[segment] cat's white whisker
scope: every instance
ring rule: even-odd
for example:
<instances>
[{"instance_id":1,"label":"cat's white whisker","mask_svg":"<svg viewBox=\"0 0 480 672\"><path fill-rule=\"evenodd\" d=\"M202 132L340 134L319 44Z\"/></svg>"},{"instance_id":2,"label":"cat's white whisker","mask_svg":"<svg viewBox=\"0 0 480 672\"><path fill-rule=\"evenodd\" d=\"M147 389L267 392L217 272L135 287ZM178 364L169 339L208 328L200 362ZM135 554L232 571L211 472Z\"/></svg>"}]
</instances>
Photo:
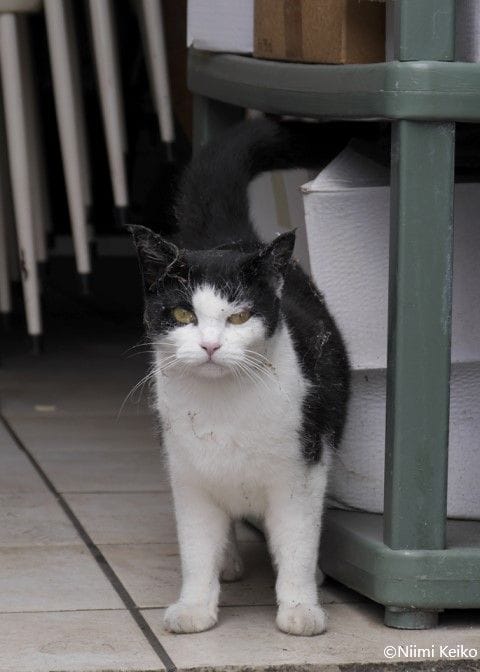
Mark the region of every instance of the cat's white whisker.
<instances>
[{"instance_id":1,"label":"cat's white whisker","mask_svg":"<svg viewBox=\"0 0 480 672\"><path fill-rule=\"evenodd\" d=\"M155 355L155 350L143 350L145 351L141 351L129 354L126 358L127 359L131 359L131 358L143 355L149 355L147 354L154 355Z\"/></svg>"},{"instance_id":2,"label":"cat's white whisker","mask_svg":"<svg viewBox=\"0 0 480 672\"><path fill-rule=\"evenodd\" d=\"M121 415L126 404L133 396L137 390L141 387L143 388L146 383L150 380L154 380L156 374L155 370L151 371L139 381L135 384L125 397L121 405L117 415L117 422L121 416ZM141 397L140 395L140 399L138 403L140 403Z\"/></svg>"},{"instance_id":3,"label":"cat's white whisker","mask_svg":"<svg viewBox=\"0 0 480 672\"><path fill-rule=\"evenodd\" d=\"M122 356L124 356L132 350L142 347L149 346L152 344L151 341L147 341L145 342L139 343L131 346L125 350L122 354Z\"/></svg>"}]
</instances>

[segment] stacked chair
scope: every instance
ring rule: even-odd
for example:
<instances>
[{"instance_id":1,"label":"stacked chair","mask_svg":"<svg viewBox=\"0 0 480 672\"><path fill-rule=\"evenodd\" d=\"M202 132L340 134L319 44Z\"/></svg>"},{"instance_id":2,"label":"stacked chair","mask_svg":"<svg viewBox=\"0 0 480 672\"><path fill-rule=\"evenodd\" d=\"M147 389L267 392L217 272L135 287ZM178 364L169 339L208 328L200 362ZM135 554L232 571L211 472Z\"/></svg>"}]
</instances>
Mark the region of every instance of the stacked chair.
<instances>
[{"instance_id":1,"label":"stacked chair","mask_svg":"<svg viewBox=\"0 0 480 672\"><path fill-rule=\"evenodd\" d=\"M0 0L0 72L1 76L0 125L0 144L9 150L0 154L0 313L7 318L12 309L11 280L21 277L27 326L35 352L39 352L42 334L41 293L41 270L48 257L48 235L52 229L42 137L37 94L32 67L32 51L28 31L28 14L43 12L45 17L57 120L74 252L82 292L87 293L92 269L89 222L92 205L91 174L73 0ZM113 0L89 0L88 6L93 50L117 223L120 227L126 225L129 203L126 166L127 143ZM170 154L174 135L160 0L136 0L135 5L140 25L152 94L159 120L161 136Z\"/></svg>"}]
</instances>

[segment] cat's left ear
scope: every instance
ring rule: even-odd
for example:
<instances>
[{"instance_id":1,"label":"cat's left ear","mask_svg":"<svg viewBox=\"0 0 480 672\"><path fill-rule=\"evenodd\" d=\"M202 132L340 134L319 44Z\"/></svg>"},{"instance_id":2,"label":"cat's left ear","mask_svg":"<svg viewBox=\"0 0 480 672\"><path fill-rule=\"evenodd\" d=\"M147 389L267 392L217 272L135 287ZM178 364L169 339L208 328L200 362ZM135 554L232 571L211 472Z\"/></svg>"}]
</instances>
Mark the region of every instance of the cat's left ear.
<instances>
[{"instance_id":1,"label":"cat's left ear","mask_svg":"<svg viewBox=\"0 0 480 672\"><path fill-rule=\"evenodd\" d=\"M296 234L295 230L293 230L278 236L262 250L260 257L268 260L273 270L278 273L283 275L291 259L296 239Z\"/></svg>"},{"instance_id":2,"label":"cat's left ear","mask_svg":"<svg viewBox=\"0 0 480 672\"><path fill-rule=\"evenodd\" d=\"M291 231L278 236L270 243L266 245L257 253L251 256L244 266L246 271L262 271L278 276L283 276L287 268L292 255L295 243L295 231Z\"/></svg>"},{"instance_id":3,"label":"cat's left ear","mask_svg":"<svg viewBox=\"0 0 480 672\"><path fill-rule=\"evenodd\" d=\"M151 291L159 279L163 279L169 274L175 271L181 263L181 253L178 247L172 243L163 239L162 237L146 227L138 225L130 225L129 230L132 234L136 248L141 268L145 289L147 291Z\"/></svg>"}]
</instances>

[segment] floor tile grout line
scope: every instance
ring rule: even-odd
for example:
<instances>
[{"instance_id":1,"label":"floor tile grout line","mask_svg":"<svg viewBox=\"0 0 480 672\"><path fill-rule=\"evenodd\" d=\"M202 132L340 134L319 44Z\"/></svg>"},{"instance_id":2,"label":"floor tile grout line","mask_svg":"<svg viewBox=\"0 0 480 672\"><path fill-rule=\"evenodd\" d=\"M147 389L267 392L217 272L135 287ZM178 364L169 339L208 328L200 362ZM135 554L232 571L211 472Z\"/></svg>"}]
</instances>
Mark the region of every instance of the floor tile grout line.
<instances>
[{"instance_id":1,"label":"floor tile grout line","mask_svg":"<svg viewBox=\"0 0 480 672\"><path fill-rule=\"evenodd\" d=\"M130 494L138 494L142 495L147 494L171 494L171 490L169 489L167 490L98 490L94 491L72 490L65 490L59 491L60 494L65 495L99 495Z\"/></svg>"},{"instance_id":2,"label":"floor tile grout line","mask_svg":"<svg viewBox=\"0 0 480 672\"><path fill-rule=\"evenodd\" d=\"M58 614L89 613L96 612L94 613L115 612L125 612L125 607L112 608L92 608L70 609L41 609L43 610L36 609L18 610L8 611L0 610L0 616L15 614Z\"/></svg>"},{"instance_id":3,"label":"floor tile grout line","mask_svg":"<svg viewBox=\"0 0 480 672\"><path fill-rule=\"evenodd\" d=\"M6 418L1 413L0 417L7 431L19 449L24 453L47 487L55 497L59 505L76 530L99 567L121 600L148 642L168 672L176 672L176 666L143 615L130 594L121 581L97 545L90 536L62 494L58 492L53 483L28 449Z\"/></svg>"}]
</instances>

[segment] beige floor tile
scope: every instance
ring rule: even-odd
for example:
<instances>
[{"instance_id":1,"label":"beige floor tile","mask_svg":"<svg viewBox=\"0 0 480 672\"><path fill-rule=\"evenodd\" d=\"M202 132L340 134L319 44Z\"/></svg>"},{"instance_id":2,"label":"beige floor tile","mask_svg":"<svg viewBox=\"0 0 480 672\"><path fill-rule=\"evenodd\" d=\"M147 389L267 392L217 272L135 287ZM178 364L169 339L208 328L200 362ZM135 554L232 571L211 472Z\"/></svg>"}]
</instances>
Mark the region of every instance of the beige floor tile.
<instances>
[{"instance_id":1,"label":"beige floor tile","mask_svg":"<svg viewBox=\"0 0 480 672\"><path fill-rule=\"evenodd\" d=\"M96 543L105 544L134 543L176 543L176 535L172 502L170 493L129 493L67 494L66 498L87 531Z\"/></svg>"},{"instance_id":2,"label":"beige floor tile","mask_svg":"<svg viewBox=\"0 0 480 672\"><path fill-rule=\"evenodd\" d=\"M46 492L46 486L26 456L17 448L13 448L0 446L0 493L6 494L12 493Z\"/></svg>"},{"instance_id":3,"label":"beige floor tile","mask_svg":"<svg viewBox=\"0 0 480 672\"><path fill-rule=\"evenodd\" d=\"M56 415L115 415L121 412L122 415L143 414L150 412L147 389L142 395L138 394L125 401L129 392L136 383L146 372L146 368L134 366L119 359L116 363L88 357L76 361L66 357L64 361L59 357L50 359L50 367L47 360L32 370L15 371L13 375L5 375L2 385L2 411L7 418L18 416L42 417L46 411L38 409L51 407Z\"/></svg>"},{"instance_id":4,"label":"beige floor tile","mask_svg":"<svg viewBox=\"0 0 480 672\"><path fill-rule=\"evenodd\" d=\"M22 452L13 440L2 422L0 420L0 493L37 492L45 491L45 485L26 456Z\"/></svg>"},{"instance_id":5,"label":"beige floor tile","mask_svg":"<svg viewBox=\"0 0 480 672\"><path fill-rule=\"evenodd\" d=\"M333 579L326 577L319 589L319 595L321 603L325 605L334 604L344 604L367 603L372 603L369 599L362 595L344 586Z\"/></svg>"},{"instance_id":6,"label":"beige floor tile","mask_svg":"<svg viewBox=\"0 0 480 672\"><path fill-rule=\"evenodd\" d=\"M119 608L123 606L121 601L86 548L81 546L36 546L32 547L10 548L0 548L0 612L44 611L90 609L108 609Z\"/></svg>"},{"instance_id":7,"label":"beige floor tile","mask_svg":"<svg viewBox=\"0 0 480 672\"><path fill-rule=\"evenodd\" d=\"M87 416L81 419L70 417L59 417L54 415L40 418L17 417L12 419L12 426L60 492L165 491L170 488L159 441L154 435L154 422L150 416L125 416L118 420L113 416Z\"/></svg>"},{"instance_id":8,"label":"beige floor tile","mask_svg":"<svg viewBox=\"0 0 480 672\"><path fill-rule=\"evenodd\" d=\"M141 672L160 671L165 669L128 613L124 611L85 611L41 614L0 614L0 672Z\"/></svg>"},{"instance_id":9,"label":"beige floor tile","mask_svg":"<svg viewBox=\"0 0 480 672\"><path fill-rule=\"evenodd\" d=\"M164 607L177 599L180 591L181 581L180 557L176 545L150 544L137 544L133 545L109 545L100 547L122 582L140 607ZM221 603L231 605L274 604L274 577L266 550L263 544L242 542L241 551L245 562L246 572L243 581L222 584Z\"/></svg>"},{"instance_id":10,"label":"beige floor tile","mask_svg":"<svg viewBox=\"0 0 480 672\"><path fill-rule=\"evenodd\" d=\"M325 634L311 638L296 637L283 634L277 630L274 623L275 611L274 607L225 607L220 610L219 625L210 631L186 636L173 635L165 631L162 624L163 610L145 610L143 613L179 669L203 668L231 666L250 669L259 666L315 665L319 672L329 666L358 663L387 663L384 653L385 646L407 643L421 647L448 645L463 644L468 647L479 648L480 626L465 630L464 622L456 626L453 618L447 619L444 626L432 631L404 631L385 628L382 621L382 608L372 604L335 604L328 607L329 627Z\"/></svg>"},{"instance_id":11,"label":"beige floor tile","mask_svg":"<svg viewBox=\"0 0 480 672\"><path fill-rule=\"evenodd\" d=\"M143 608L164 607L178 599L181 585L181 571L180 558L177 544L115 544L101 546L102 551L120 579L134 599L137 605ZM265 545L257 542L240 542L240 549L245 565L245 575L241 581L222 584L220 603L227 606L250 605L275 605L275 577L269 554ZM321 599L324 604L366 601L362 596L327 578L320 590Z\"/></svg>"},{"instance_id":12,"label":"beige floor tile","mask_svg":"<svg viewBox=\"0 0 480 672\"><path fill-rule=\"evenodd\" d=\"M63 493L76 492L131 492L168 491L170 486L159 452L145 451L134 449L130 452L92 449L86 448L80 453L69 453L60 449L48 451L37 457L38 462L55 486L58 491Z\"/></svg>"},{"instance_id":13,"label":"beige floor tile","mask_svg":"<svg viewBox=\"0 0 480 672\"><path fill-rule=\"evenodd\" d=\"M24 391L24 386L14 387L9 390L9 394L2 406L2 411L6 418L11 419L15 417L43 417L45 413L54 413L59 417L73 416L80 417L87 415L115 415L121 411L122 416L151 414L150 406L145 397L138 403L131 401L122 406L125 394L128 390L128 383L119 382L118 386L111 388L110 384L99 384L95 381L71 380L71 386L77 386L77 394L69 396L66 391L52 392L55 383L53 379L49 385L31 386L27 395Z\"/></svg>"},{"instance_id":14,"label":"beige floor tile","mask_svg":"<svg viewBox=\"0 0 480 672\"><path fill-rule=\"evenodd\" d=\"M119 578L138 606L143 607L165 607L177 598L180 582L180 561L177 544L143 544L118 544L100 545L101 550Z\"/></svg>"},{"instance_id":15,"label":"beige floor tile","mask_svg":"<svg viewBox=\"0 0 480 672\"><path fill-rule=\"evenodd\" d=\"M5 452L9 451L16 450L16 446L15 442L8 431L7 428L1 420L0 422L0 450Z\"/></svg>"},{"instance_id":16,"label":"beige floor tile","mask_svg":"<svg viewBox=\"0 0 480 672\"><path fill-rule=\"evenodd\" d=\"M37 492L10 494L0 494L0 547L69 544L78 544L82 543L72 524L65 515L53 496L46 489L42 492Z\"/></svg>"},{"instance_id":17,"label":"beige floor tile","mask_svg":"<svg viewBox=\"0 0 480 672\"><path fill-rule=\"evenodd\" d=\"M60 416L52 412L47 411L34 417L13 418L10 423L19 436L37 457L49 452L55 452L60 449L70 454L75 453L82 453L87 449L96 449L100 452L109 451L113 453L117 451L126 452L134 450L155 451L159 449L159 442L155 435L155 421L151 416L145 415L122 416L118 418L115 414L109 415L86 415L81 418L69 416Z\"/></svg>"},{"instance_id":18,"label":"beige floor tile","mask_svg":"<svg viewBox=\"0 0 480 672\"><path fill-rule=\"evenodd\" d=\"M160 456L159 452L134 450L130 453L115 451L100 452L96 449L91 450L87 449L80 454L67 454L60 449L46 454L36 459L52 481L58 491L63 493L102 492L147 492L156 491L161 492L168 491L170 487Z\"/></svg>"}]
</instances>

